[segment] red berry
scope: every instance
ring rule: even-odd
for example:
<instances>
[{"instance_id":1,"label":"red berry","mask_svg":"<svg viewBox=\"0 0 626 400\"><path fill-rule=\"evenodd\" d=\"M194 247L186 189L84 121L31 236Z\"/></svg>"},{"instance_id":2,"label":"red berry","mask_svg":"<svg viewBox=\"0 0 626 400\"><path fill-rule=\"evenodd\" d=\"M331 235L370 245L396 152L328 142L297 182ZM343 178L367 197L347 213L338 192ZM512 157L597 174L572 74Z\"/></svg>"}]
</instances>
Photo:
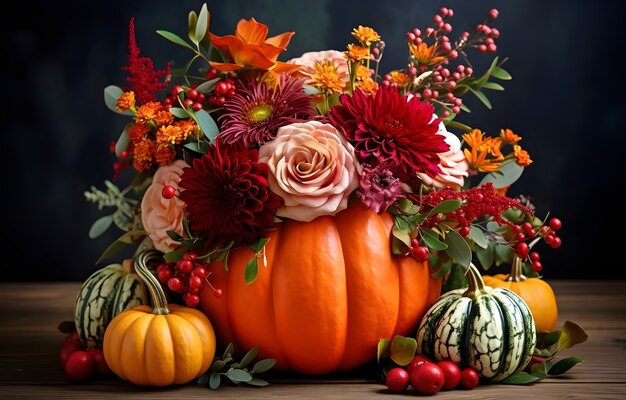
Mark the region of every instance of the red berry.
<instances>
[{"instance_id":1,"label":"red berry","mask_svg":"<svg viewBox=\"0 0 626 400\"><path fill-rule=\"evenodd\" d=\"M532 231L533 229L532 224L529 222L524 222L521 226L524 232L528 233Z\"/></svg>"},{"instance_id":2,"label":"red berry","mask_svg":"<svg viewBox=\"0 0 626 400\"><path fill-rule=\"evenodd\" d=\"M168 285L169 289L175 292L179 292L182 288L182 283L179 277L173 277L168 280Z\"/></svg>"},{"instance_id":3,"label":"red berry","mask_svg":"<svg viewBox=\"0 0 626 400\"><path fill-rule=\"evenodd\" d=\"M555 231L561 229L562 225L560 219L556 218L552 218L549 223L550 227Z\"/></svg>"},{"instance_id":4,"label":"red berry","mask_svg":"<svg viewBox=\"0 0 626 400\"><path fill-rule=\"evenodd\" d=\"M416 238L412 238L411 240L411 244L414 248L415 247L419 246L419 240Z\"/></svg>"},{"instance_id":5,"label":"red berry","mask_svg":"<svg viewBox=\"0 0 626 400\"><path fill-rule=\"evenodd\" d=\"M195 102L192 99L188 98L187 98L183 101L183 105L186 107L190 107Z\"/></svg>"},{"instance_id":6,"label":"red berry","mask_svg":"<svg viewBox=\"0 0 626 400\"><path fill-rule=\"evenodd\" d=\"M540 261L533 261L531 264L531 268L536 272L540 272L542 269L542 265Z\"/></svg>"},{"instance_id":7,"label":"red berry","mask_svg":"<svg viewBox=\"0 0 626 400\"><path fill-rule=\"evenodd\" d=\"M198 93L196 89L192 89L187 92L187 98L189 98L193 100L197 99L198 95Z\"/></svg>"},{"instance_id":8,"label":"red berry","mask_svg":"<svg viewBox=\"0 0 626 400\"><path fill-rule=\"evenodd\" d=\"M443 387L445 378L442 369L437 364L430 362L417 365L410 374L410 384L418 393L432 395L438 393L441 389Z\"/></svg>"},{"instance_id":9,"label":"red berry","mask_svg":"<svg viewBox=\"0 0 626 400\"><path fill-rule=\"evenodd\" d=\"M407 371L400 367L396 367L389 370L386 377L385 383L388 389L392 392L401 392L407 389L409 382L409 375Z\"/></svg>"},{"instance_id":10,"label":"red berry","mask_svg":"<svg viewBox=\"0 0 626 400\"><path fill-rule=\"evenodd\" d=\"M415 355L411 362L404 367L407 371L410 374L417 365L427 362L432 362L432 361L428 356L419 354Z\"/></svg>"},{"instance_id":11,"label":"red berry","mask_svg":"<svg viewBox=\"0 0 626 400\"><path fill-rule=\"evenodd\" d=\"M157 268L157 277L160 282L165 283L170 279L172 274L170 269L166 265L163 269L161 266Z\"/></svg>"},{"instance_id":12,"label":"red berry","mask_svg":"<svg viewBox=\"0 0 626 400\"><path fill-rule=\"evenodd\" d=\"M203 281L200 277L193 275L191 277L190 275L189 281L188 283L190 288L198 289L199 288L202 286Z\"/></svg>"},{"instance_id":13,"label":"red berry","mask_svg":"<svg viewBox=\"0 0 626 400\"><path fill-rule=\"evenodd\" d=\"M548 234L544 237L544 240L546 243L551 245L554 241L555 237L552 233Z\"/></svg>"},{"instance_id":14,"label":"red berry","mask_svg":"<svg viewBox=\"0 0 626 400\"><path fill-rule=\"evenodd\" d=\"M436 363L442 370L444 374L444 380L443 389L450 390L456 388L460 382L461 378L461 370L458 364L451 360L443 360Z\"/></svg>"},{"instance_id":15,"label":"red berry","mask_svg":"<svg viewBox=\"0 0 626 400\"><path fill-rule=\"evenodd\" d=\"M191 307L195 307L199 302L199 296L194 294L190 294L188 293L184 295L184 300L187 306Z\"/></svg>"},{"instance_id":16,"label":"red berry","mask_svg":"<svg viewBox=\"0 0 626 400\"><path fill-rule=\"evenodd\" d=\"M85 381L91 377L92 377L95 372L96 366L93 358L91 354L83 350L79 350L71 354L68 358L65 364L64 369L65 374L68 379L73 382L80 382Z\"/></svg>"},{"instance_id":17,"label":"red berry","mask_svg":"<svg viewBox=\"0 0 626 400\"><path fill-rule=\"evenodd\" d=\"M549 229L549 227L544 225L539 229L539 234L540 236L544 236L548 233Z\"/></svg>"},{"instance_id":18,"label":"red berry","mask_svg":"<svg viewBox=\"0 0 626 400\"><path fill-rule=\"evenodd\" d=\"M479 380L479 375L477 371L472 368L468 367L461 370L461 386L466 389L473 389L478 384Z\"/></svg>"},{"instance_id":19,"label":"red berry","mask_svg":"<svg viewBox=\"0 0 626 400\"><path fill-rule=\"evenodd\" d=\"M411 251L411 252L414 258L419 261L424 261L428 260L429 256L429 251L427 247L425 246L419 245L421 246L413 247Z\"/></svg>"},{"instance_id":20,"label":"red berry","mask_svg":"<svg viewBox=\"0 0 626 400\"><path fill-rule=\"evenodd\" d=\"M464 237L467 237L469 235L470 231L470 227L466 226L464 226L459 229L459 234Z\"/></svg>"},{"instance_id":21,"label":"red berry","mask_svg":"<svg viewBox=\"0 0 626 400\"><path fill-rule=\"evenodd\" d=\"M183 259L177 262L177 267L182 273L186 274L190 273L193 269L194 268L194 264L192 261Z\"/></svg>"},{"instance_id":22,"label":"red berry","mask_svg":"<svg viewBox=\"0 0 626 400\"><path fill-rule=\"evenodd\" d=\"M202 104L198 102L194 102L192 106L192 109L195 111L199 111L203 108Z\"/></svg>"},{"instance_id":23,"label":"red berry","mask_svg":"<svg viewBox=\"0 0 626 400\"><path fill-rule=\"evenodd\" d=\"M84 348L77 331L75 330L67 335L61 347L59 355L59 361L63 367L71 354Z\"/></svg>"},{"instance_id":24,"label":"red berry","mask_svg":"<svg viewBox=\"0 0 626 400\"><path fill-rule=\"evenodd\" d=\"M99 347L94 347L88 350L91 355L94 361L96 370L100 376L108 376L113 374L104 357L103 350Z\"/></svg>"},{"instance_id":25,"label":"red berry","mask_svg":"<svg viewBox=\"0 0 626 400\"><path fill-rule=\"evenodd\" d=\"M561 241L560 237L554 236L552 243L550 243L550 246L553 248L557 248L561 246Z\"/></svg>"},{"instance_id":26,"label":"red berry","mask_svg":"<svg viewBox=\"0 0 626 400\"><path fill-rule=\"evenodd\" d=\"M206 275L206 271L204 267L198 266L197 268L196 266L192 272L192 274L200 278L204 278Z\"/></svg>"},{"instance_id":27,"label":"red berry","mask_svg":"<svg viewBox=\"0 0 626 400\"><path fill-rule=\"evenodd\" d=\"M521 242L517 244L515 249L516 253L516 255L520 258L525 258L528 254L529 250L529 246L525 242Z\"/></svg>"},{"instance_id":28,"label":"red berry","mask_svg":"<svg viewBox=\"0 0 626 400\"><path fill-rule=\"evenodd\" d=\"M176 189L174 186L170 185L165 185L162 190L162 197L166 199L172 199L176 194Z\"/></svg>"},{"instance_id":29,"label":"red berry","mask_svg":"<svg viewBox=\"0 0 626 400\"><path fill-rule=\"evenodd\" d=\"M521 232L516 234L515 239L519 242L523 242L526 238L526 236L522 233Z\"/></svg>"},{"instance_id":30,"label":"red berry","mask_svg":"<svg viewBox=\"0 0 626 400\"><path fill-rule=\"evenodd\" d=\"M223 295L223 290L218 288L214 290L214 294L213 292L215 298L221 298Z\"/></svg>"},{"instance_id":31,"label":"red berry","mask_svg":"<svg viewBox=\"0 0 626 400\"><path fill-rule=\"evenodd\" d=\"M529 255L530 260L533 261L538 261L540 260L540 256L538 252L531 252Z\"/></svg>"}]
</instances>

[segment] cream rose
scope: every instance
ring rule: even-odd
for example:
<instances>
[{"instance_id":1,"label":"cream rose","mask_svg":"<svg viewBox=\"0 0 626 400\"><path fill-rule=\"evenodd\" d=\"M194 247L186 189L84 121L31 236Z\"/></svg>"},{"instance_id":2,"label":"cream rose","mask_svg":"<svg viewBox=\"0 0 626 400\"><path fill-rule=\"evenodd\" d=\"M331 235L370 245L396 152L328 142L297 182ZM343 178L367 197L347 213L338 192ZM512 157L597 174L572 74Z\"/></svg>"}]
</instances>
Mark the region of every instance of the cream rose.
<instances>
[{"instance_id":1,"label":"cream rose","mask_svg":"<svg viewBox=\"0 0 626 400\"><path fill-rule=\"evenodd\" d=\"M302 72L306 79L304 84L310 84L311 82L310 76L315 73L315 67L317 63L323 63L327 61L331 61L336 66L339 77L344 82L349 83L350 78L349 74L348 65L343 52L335 50L326 50L322 51L305 52L300 57L289 59L286 63L297 64L305 67Z\"/></svg>"},{"instance_id":2,"label":"cream rose","mask_svg":"<svg viewBox=\"0 0 626 400\"><path fill-rule=\"evenodd\" d=\"M151 184L146 191L141 204L141 208L142 212L141 217L144 228L154 243L154 247L158 250L164 252L173 251L177 243L167 235L167 231L174 231L182 235L183 231L182 223L186 204L176 196L170 199L164 198L162 194L163 187L170 185L178 189L178 183L183 172L183 168L190 167L187 163L182 160L178 160L169 165L161 167L156 171Z\"/></svg>"},{"instance_id":3,"label":"cream rose","mask_svg":"<svg viewBox=\"0 0 626 400\"><path fill-rule=\"evenodd\" d=\"M270 190L284 199L284 206L277 211L277 215L300 221L310 221L321 215L333 215L347 207L348 197L359 185L359 167L354 154L354 149L332 125L314 121L302 122L281 127L278 131L275 139L262 145L259 151L259 162L267 163L269 168L268 178Z\"/></svg>"},{"instance_id":4,"label":"cream rose","mask_svg":"<svg viewBox=\"0 0 626 400\"><path fill-rule=\"evenodd\" d=\"M443 122L440 122L437 133L445 137L445 142L450 146L449 150L443 153L439 153L440 161L439 165L441 172L433 178L423 173L417 173L418 177L423 181L425 185L441 188L449 187L456 188L463 186L464 182L464 177L468 176L469 165L461 148L461 143L458 137L453 133L447 131Z\"/></svg>"}]
</instances>

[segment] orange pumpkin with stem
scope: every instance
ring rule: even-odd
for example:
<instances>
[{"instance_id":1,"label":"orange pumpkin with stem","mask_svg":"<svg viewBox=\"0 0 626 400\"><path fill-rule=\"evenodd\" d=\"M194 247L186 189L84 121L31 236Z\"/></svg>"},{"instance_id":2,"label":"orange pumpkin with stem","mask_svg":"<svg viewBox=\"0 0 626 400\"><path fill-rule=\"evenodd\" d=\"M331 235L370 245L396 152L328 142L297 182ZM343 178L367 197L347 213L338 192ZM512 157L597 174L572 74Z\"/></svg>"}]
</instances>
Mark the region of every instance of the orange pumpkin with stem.
<instances>
[{"instance_id":1,"label":"orange pumpkin with stem","mask_svg":"<svg viewBox=\"0 0 626 400\"><path fill-rule=\"evenodd\" d=\"M260 347L260 357L277 359L277 370L291 370L307 374L322 374L334 371L353 369L374 359L379 339L413 333L421 317L440 294L441 280L432 278L428 263L417 261L411 257L391 254L392 217L389 213L378 214L369 210L361 202L355 202L335 216L323 216L306 223L288 220L278 224L268 235L270 239L259 258L258 278L251 285L244 282L244 268L255 254L247 249L232 250L228 258L228 273L222 263L214 263L209 268L212 273L209 278L212 286L223 290L223 296L217 299L207 284L200 293L201 308L211 319L222 344L233 342L244 352L255 346Z\"/></svg>"},{"instance_id":2,"label":"orange pumpkin with stem","mask_svg":"<svg viewBox=\"0 0 626 400\"><path fill-rule=\"evenodd\" d=\"M205 315L198 310L173 304L168 305L165 295L159 283L146 267L150 259L162 259L159 252L151 250L138 254L135 269L146 284L150 292L154 306L153 308L143 305L120 313L109 324L104 334L103 351L107 363L113 372L121 378L141 386L155 386L159 387L186 383L206 372L212 363L216 348L215 334L212 325Z\"/></svg>"},{"instance_id":3,"label":"orange pumpkin with stem","mask_svg":"<svg viewBox=\"0 0 626 400\"><path fill-rule=\"evenodd\" d=\"M517 294L526 302L530 309L536 324L537 331L553 331L556 326L558 315L558 309L555 295L550 285L545 281L539 278L529 278L524 275L522 269L522 261L519 257L515 256L514 257L510 274L499 274L492 276L486 275L482 277L486 286L508 288Z\"/></svg>"}]
</instances>

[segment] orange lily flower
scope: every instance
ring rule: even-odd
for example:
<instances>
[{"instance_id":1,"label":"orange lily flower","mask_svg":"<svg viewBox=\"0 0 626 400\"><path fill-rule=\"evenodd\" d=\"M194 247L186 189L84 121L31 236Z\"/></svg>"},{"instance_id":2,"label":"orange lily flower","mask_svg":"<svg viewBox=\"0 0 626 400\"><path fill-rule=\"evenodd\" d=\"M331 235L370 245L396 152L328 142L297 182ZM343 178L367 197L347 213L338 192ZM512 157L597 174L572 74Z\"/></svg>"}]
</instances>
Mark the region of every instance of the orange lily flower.
<instances>
[{"instance_id":1,"label":"orange lily flower","mask_svg":"<svg viewBox=\"0 0 626 400\"><path fill-rule=\"evenodd\" d=\"M418 64L429 65L433 64L437 64L445 60L445 57L439 56L435 56L437 48L436 43L429 47L426 43L421 43L417 45L410 42L408 44L410 52L415 58Z\"/></svg>"},{"instance_id":2,"label":"orange lily flower","mask_svg":"<svg viewBox=\"0 0 626 400\"><path fill-rule=\"evenodd\" d=\"M230 62L210 62L210 65L220 71L228 72L238 70L242 68L255 68L273 72L274 74L295 72L300 69L300 66L277 61L279 54L285 50L295 32L286 32L267 39L268 29L267 25L257 22L253 17L249 20L241 19L237 24L235 35L219 36L211 34L212 45L221 50Z\"/></svg>"}]
</instances>

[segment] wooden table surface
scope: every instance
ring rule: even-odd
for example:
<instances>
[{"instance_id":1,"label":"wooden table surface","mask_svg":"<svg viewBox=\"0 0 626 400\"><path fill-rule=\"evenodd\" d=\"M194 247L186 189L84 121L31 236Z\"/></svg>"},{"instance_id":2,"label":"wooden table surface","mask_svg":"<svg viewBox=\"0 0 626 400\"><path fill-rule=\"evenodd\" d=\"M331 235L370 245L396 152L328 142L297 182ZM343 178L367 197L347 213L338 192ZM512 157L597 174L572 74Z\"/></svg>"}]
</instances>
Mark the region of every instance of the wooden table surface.
<instances>
[{"instance_id":1,"label":"wooden table surface","mask_svg":"<svg viewBox=\"0 0 626 400\"><path fill-rule=\"evenodd\" d=\"M72 319L73 301L81 283L0 283L0 398L81 398L158 398L169 399L192 398L215 399L247 397L255 399L278 398L346 398L370 399L403 398L416 395L411 391L401 394L390 394L382 384L376 382L374 366L357 373L319 377L262 375L271 383L268 387L256 388L245 386L224 385L215 391L191 384L161 389L140 388L114 377L96 379L84 384L72 384L67 381L58 360L58 353L65 336L57 330L59 322ZM559 327L568 319L583 327L590 337L587 341L561 353L558 358L574 355L585 360L562 376L546 379L534 384L519 386L496 384L482 385L470 391L458 390L437 393L438 399L548 399L626 399L626 281L549 281L556 293L559 309Z\"/></svg>"}]
</instances>

